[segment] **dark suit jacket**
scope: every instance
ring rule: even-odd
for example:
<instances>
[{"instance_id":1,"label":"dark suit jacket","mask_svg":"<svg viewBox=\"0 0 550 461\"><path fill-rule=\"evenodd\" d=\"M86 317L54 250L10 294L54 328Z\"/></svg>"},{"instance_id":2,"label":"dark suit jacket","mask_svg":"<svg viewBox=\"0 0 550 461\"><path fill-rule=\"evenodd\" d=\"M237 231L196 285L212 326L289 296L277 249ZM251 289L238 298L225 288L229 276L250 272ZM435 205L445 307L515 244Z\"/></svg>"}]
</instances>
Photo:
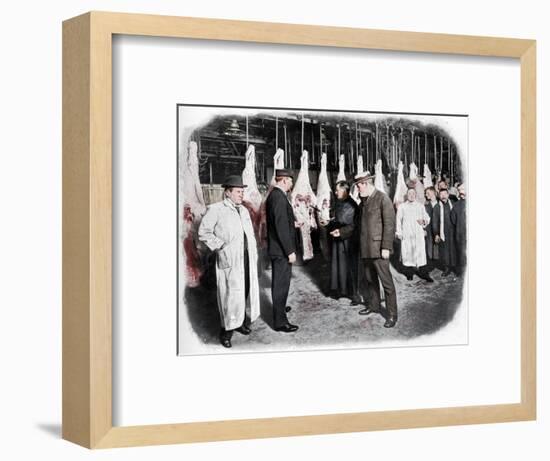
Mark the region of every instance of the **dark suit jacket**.
<instances>
[{"instance_id":1,"label":"dark suit jacket","mask_svg":"<svg viewBox=\"0 0 550 461\"><path fill-rule=\"evenodd\" d=\"M268 244L268 255L273 256L286 257L296 251L296 234L294 213L292 207L283 191L277 187L274 187L267 198L266 205L267 236Z\"/></svg>"},{"instance_id":2,"label":"dark suit jacket","mask_svg":"<svg viewBox=\"0 0 550 461\"><path fill-rule=\"evenodd\" d=\"M426 254L428 259L436 259L437 254L435 241L434 240L434 233L432 228L432 224L425 227L426 235L425 239L426 245ZM434 217L434 209L438 209L437 204L433 208L430 201L426 201L425 206L426 211L430 219L430 223L433 223Z\"/></svg>"},{"instance_id":3,"label":"dark suit jacket","mask_svg":"<svg viewBox=\"0 0 550 461\"><path fill-rule=\"evenodd\" d=\"M357 218L352 225L345 226L340 229L341 238L349 238L356 230L359 234L359 238L360 254L361 258L381 258L381 250L386 249L393 253L393 244L395 236L396 220L395 213L391 199L383 192L376 190L367 199L363 199L359 208L359 213L356 213Z\"/></svg>"},{"instance_id":4,"label":"dark suit jacket","mask_svg":"<svg viewBox=\"0 0 550 461\"><path fill-rule=\"evenodd\" d=\"M441 241L438 245L439 253L439 258L442 264L449 266L454 266L456 262L455 230L455 227L451 219L451 215L452 211L448 202L445 204L440 200L433 210L433 219L431 223L433 235L436 236L440 236L441 212L441 207L443 207L443 220L444 225L445 241Z\"/></svg>"},{"instance_id":5,"label":"dark suit jacket","mask_svg":"<svg viewBox=\"0 0 550 461\"><path fill-rule=\"evenodd\" d=\"M466 200L459 200L453 204L453 208L451 212L451 220L455 227L455 239L458 244L462 244L466 242L467 238L466 219Z\"/></svg>"}]
</instances>

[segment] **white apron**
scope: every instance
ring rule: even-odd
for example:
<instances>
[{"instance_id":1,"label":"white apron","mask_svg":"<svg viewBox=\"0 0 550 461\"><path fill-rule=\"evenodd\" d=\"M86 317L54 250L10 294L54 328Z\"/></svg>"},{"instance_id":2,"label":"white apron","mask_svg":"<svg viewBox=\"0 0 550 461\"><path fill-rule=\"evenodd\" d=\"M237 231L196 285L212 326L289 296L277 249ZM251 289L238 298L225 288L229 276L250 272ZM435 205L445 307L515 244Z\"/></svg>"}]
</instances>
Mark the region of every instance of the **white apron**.
<instances>
[{"instance_id":1,"label":"white apron","mask_svg":"<svg viewBox=\"0 0 550 461\"><path fill-rule=\"evenodd\" d=\"M413 202L406 201L398 206L396 218L396 234L401 240L401 260L404 266L411 267L420 267L427 264L426 256L424 228L430 223L430 218L426 211L424 206L417 201ZM416 220L424 220L424 225L419 224Z\"/></svg>"}]
</instances>

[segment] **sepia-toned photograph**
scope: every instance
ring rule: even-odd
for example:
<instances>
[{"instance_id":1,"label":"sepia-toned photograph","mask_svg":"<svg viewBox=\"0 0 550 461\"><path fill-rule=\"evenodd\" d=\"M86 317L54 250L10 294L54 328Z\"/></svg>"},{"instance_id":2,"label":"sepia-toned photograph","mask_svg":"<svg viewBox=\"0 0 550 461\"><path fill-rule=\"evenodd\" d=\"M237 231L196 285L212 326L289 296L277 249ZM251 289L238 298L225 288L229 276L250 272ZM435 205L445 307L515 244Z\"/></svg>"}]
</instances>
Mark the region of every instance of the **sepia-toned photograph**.
<instances>
[{"instance_id":1,"label":"sepia-toned photograph","mask_svg":"<svg viewBox=\"0 0 550 461\"><path fill-rule=\"evenodd\" d=\"M468 116L464 114L437 114L282 108L208 106L177 104L178 199L177 204L177 333L178 355L189 355L468 344L467 262Z\"/></svg>"}]
</instances>

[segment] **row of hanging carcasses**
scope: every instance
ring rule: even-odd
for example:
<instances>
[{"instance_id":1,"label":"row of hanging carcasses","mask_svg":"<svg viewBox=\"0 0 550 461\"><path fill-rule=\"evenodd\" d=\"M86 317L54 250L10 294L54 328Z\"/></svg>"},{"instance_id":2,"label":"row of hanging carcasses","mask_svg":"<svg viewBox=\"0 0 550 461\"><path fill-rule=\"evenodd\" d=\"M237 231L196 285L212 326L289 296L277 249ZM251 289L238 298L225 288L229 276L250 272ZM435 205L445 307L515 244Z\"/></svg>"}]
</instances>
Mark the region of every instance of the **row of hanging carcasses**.
<instances>
[{"instance_id":1,"label":"row of hanging carcasses","mask_svg":"<svg viewBox=\"0 0 550 461\"><path fill-rule=\"evenodd\" d=\"M185 285L192 287L198 286L203 272L200 245L197 238L198 227L206 209L204 197L199 177L197 144L190 140L186 154L181 162L182 196L181 235L183 266L185 270ZM327 169L327 157L324 152L321 157L321 168L318 178L316 193L312 189L309 177L309 152L304 150L301 157L301 166L289 199L293 207L296 220L300 226L304 261L313 259L313 249L311 232L318 227L320 221L329 222L333 196ZM256 159L254 146L249 144L245 157L245 167L242 173L243 184L247 186L244 190L244 203L250 214L256 233L258 244L263 247L267 238L265 203L265 199L275 185L275 170L284 168L284 151L278 148L274 156L273 176L267 193L264 198L258 188L256 180ZM417 165L410 163L408 182L403 175L404 164L400 161L398 166L396 187L393 200L396 207L405 201L408 188L415 187L418 202L424 203L424 188L432 186L432 174L428 166L424 165L423 178L419 177ZM378 160L375 165L375 187L384 193L388 193L386 181L382 169L382 161ZM350 181L354 178L345 178L345 155L339 155L339 169L336 181ZM358 174L363 172L363 158L358 156L356 169ZM359 197L356 188L352 188L352 197L359 203Z\"/></svg>"}]
</instances>

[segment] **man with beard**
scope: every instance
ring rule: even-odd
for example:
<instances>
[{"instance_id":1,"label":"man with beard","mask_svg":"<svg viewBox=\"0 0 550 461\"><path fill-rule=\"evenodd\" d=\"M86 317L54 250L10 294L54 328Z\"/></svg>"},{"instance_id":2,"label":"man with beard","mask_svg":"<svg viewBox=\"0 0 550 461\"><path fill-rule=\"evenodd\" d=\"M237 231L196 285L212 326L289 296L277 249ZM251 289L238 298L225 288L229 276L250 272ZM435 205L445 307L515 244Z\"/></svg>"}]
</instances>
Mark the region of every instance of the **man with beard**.
<instances>
[{"instance_id":1,"label":"man with beard","mask_svg":"<svg viewBox=\"0 0 550 461\"><path fill-rule=\"evenodd\" d=\"M466 193L464 184L459 184L457 188L458 194L458 201L454 203L451 215L451 220L455 227L456 261L457 275L462 275L466 267L467 251L467 239L466 216Z\"/></svg>"},{"instance_id":2,"label":"man with beard","mask_svg":"<svg viewBox=\"0 0 550 461\"><path fill-rule=\"evenodd\" d=\"M286 314L288 310L286 303L290 286L292 264L296 262L296 236L294 212L287 195L293 186L293 180L290 170L277 169L275 173L276 184L266 200L266 210L268 253L271 259L272 273L272 296L274 320L274 330L289 333L297 331L299 327L289 322Z\"/></svg>"},{"instance_id":3,"label":"man with beard","mask_svg":"<svg viewBox=\"0 0 550 461\"><path fill-rule=\"evenodd\" d=\"M330 296L335 299L342 297L348 297L351 301L351 305L356 305L360 303L361 299L358 294L357 255L357 239L355 233L348 238L334 237L332 232L346 225L353 225L358 207L355 201L349 196L350 186L346 181L339 181L335 187L336 199L334 206L334 218L327 224L327 230L332 237L331 270Z\"/></svg>"},{"instance_id":4,"label":"man with beard","mask_svg":"<svg viewBox=\"0 0 550 461\"><path fill-rule=\"evenodd\" d=\"M455 231L455 227L451 219L451 214L453 206L449 198L449 193L447 189L440 189L439 194L440 202L434 207L433 214L432 229L434 236L434 240L438 245L440 267L442 271L441 277L447 277L453 269L456 263Z\"/></svg>"}]
</instances>

